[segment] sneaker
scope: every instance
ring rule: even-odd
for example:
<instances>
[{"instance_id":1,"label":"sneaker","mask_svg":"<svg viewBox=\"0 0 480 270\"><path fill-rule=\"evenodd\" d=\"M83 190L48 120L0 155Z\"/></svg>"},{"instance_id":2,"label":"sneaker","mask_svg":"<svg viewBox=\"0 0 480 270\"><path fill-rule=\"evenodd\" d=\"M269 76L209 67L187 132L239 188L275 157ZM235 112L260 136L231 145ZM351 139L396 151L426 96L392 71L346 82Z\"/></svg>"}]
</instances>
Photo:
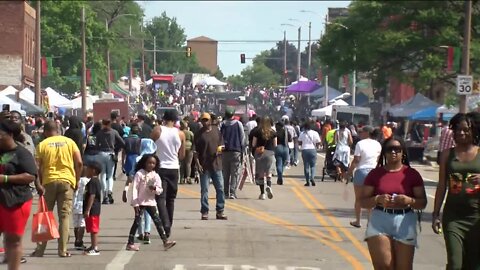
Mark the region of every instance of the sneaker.
<instances>
[{"instance_id":1,"label":"sneaker","mask_svg":"<svg viewBox=\"0 0 480 270\"><path fill-rule=\"evenodd\" d=\"M109 192L108 197L109 204L113 204L114 202L114 200L111 192L110 194Z\"/></svg>"},{"instance_id":2,"label":"sneaker","mask_svg":"<svg viewBox=\"0 0 480 270\"><path fill-rule=\"evenodd\" d=\"M203 213L201 216L201 220L208 220L208 213Z\"/></svg>"},{"instance_id":3,"label":"sneaker","mask_svg":"<svg viewBox=\"0 0 480 270\"><path fill-rule=\"evenodd\" d=\"M264 194L260 194L259 199L260 200L265 200L266 199L266 195L263 193Z\"/></svg>"},{"instance_id":4,"label":"sneaker","mask_svg":"<svg viewBox=\"0 0 480 270\"><path fill-rule=\"evenodd\" d=\"M102 202L102 204L106 205L110 204L109 199L106 197L105 197Z\"/></svg>"},{"instance_id":5,"label":"sneaker","mask_svg":"<svg viewBox=\"0 0 480 270\"><path fill-rule=\"evenodd\" d=\"M316 186L315 182L312 180L311 183L312 186Z\"/></svg>"},{"instance_id":6,"label":"sneaker","mask_svg":"<svg viewBox=\"0 0 480 270\"><path fill-rule=\"evenodd\" d=\"M137 237L137 238L139 241L143 241L144 239L144 235L143 234L139 234Z\"/></svg>"},{"instance_id":7,"label":"sneaker","mask_svg":"<svg viewBox=\"0 0 480 270\"><path fill-rule=\"evenodd\" d=\"M149 244L151 243L150 238L148 233L146 233L143 238L143 243L145 244Z\"/></svg>"},{"instance_id":8,"label":"sneaker","mask_svg":"<svg viewBox=\"0 0 480 270\"><path fill-rule=\"evenodd\" d=\"M267 196L270 200L271 199L273 198L273 194L272 189L270 186L266 186L265 191L267 192Z\"/></svg>"},{"instance_id":9,"label":"sneaker","mask_svg":"<svg viewBox=\"0 0 480 270\"><path fill-rule=\"evenodd\" d=\"M84 251L84 255L91 256L96 256L100 255L100 252L97 250L93 248L90 248Z\"/></svg>"},{"instance_id":10,"label":"sneaker","mask_svg":"<svg viewBox=\"0 0 480 270\"><path fill-rule=\"evenodd\" d=\"M228 220L228 218L223 212L223 211L221 212L217 212L216 217L217 220Z\"/></svg>"},{"instance_id":11,"label":"sneaker","mask_svg":"<svg viewBox=\"0 0 480 270\"><path fill-rule=\"evenodd\" d=\"M236 195L232 194L229 196L229 199L233 199L231 200L237 199Z\"/></svg>"},{"instance_id":12,"label":"sneaker","mask_svg":"<svg viewBox=\"0 0 480 270\"><path fill-rule=\"evenodd\" d=\"M139 251L139 247L138 247L133 244L127 244L126 249L128 251Z\"/></svg>"},{"instance_id":13,"label":"sneaker","mask_svg":"<svg viewBox=\"0 0 480 270\"><path fill-rule=\"evenodd\" d=\"M291 167L292 166L288 165L284 168L287 170L291 169Z\"/></svg>"},{"instance_id":14,"label":"sneaker","mask_svg":"<svg viewBox=\"0 0 480 270\"><path fill-rule=\"evenodd\" d=\"M177 242L173 241L167 240L169 241L164 242L163 247L164 245L164 250L166 251L176 245L176 243Z\"/></svg>"},{"instance_id":15,"label":"sneaker","mask_svg":"<svg viewBox=\"0 0 480 270\"><path fill-rule=\"evenodd\" d=\"M310 182L308 182L303 185L305 186L310 186Z\"/></svg>"},{"instance_id":16,"label":"sneaker","mask_svg":"<svg viewBox=\"0 0 480 270\"><path fill-rule=\"evenodd\" d=\"M283 185L283 180L277 179L277 185Z\"/></svg>"},{"instance_id":17,"label":"sneaker","mask_svg":"<svg viewBox=\"0 0 480 270\"><path fill-rule=\"evenodd\" d=\"M86 245L85 247L83 241L79 241L81 242L76 242L75 241L74 246L76 250L84 250L86 249Z\"/></svg>"}]
</instances>

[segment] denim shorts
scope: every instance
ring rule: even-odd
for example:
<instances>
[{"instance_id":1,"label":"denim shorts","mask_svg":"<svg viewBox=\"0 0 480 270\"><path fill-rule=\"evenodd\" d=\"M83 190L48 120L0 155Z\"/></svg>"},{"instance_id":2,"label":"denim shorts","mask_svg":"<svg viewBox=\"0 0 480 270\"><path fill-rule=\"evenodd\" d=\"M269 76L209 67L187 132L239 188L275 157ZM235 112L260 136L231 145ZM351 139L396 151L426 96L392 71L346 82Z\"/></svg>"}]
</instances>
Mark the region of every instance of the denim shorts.
<instances>
[{"instance_id":1,"label":"denim shorts","mask_svg":"<svg viewBox=\"0 0 480 270\"><path fill-rule=\"evenodd\" d=\"M356 186L362 186L364 185L364 181L369 172L373 169L371 168L364 168L360 169L356 169L354 175L353 180L353 184Z\"/></svg>"},{"instance_id":2,"label":"denim shorts","mask_svg":"<svg viewBox=\"0 0 480 270\"><path fill-rule=\"evenodd\" d=\"M372 237L380 235L388 236L392 238L396 241L400 242L406 245L410 245L415 246L417 245L417 218L415 212L412 211L405 214L393 214L387 213L381 210L373 209L370 218L369 222L366 229L365 240Z\"/></svg>"}]
</instances>

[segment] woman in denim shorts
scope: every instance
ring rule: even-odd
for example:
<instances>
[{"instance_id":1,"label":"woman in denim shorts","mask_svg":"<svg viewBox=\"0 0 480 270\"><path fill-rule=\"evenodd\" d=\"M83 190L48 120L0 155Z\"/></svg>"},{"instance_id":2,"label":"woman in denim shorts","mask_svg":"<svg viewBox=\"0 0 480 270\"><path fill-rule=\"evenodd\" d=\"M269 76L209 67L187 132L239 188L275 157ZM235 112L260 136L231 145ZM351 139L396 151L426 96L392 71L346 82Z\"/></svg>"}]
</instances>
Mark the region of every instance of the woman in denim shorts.
<instances>
[{"instance_id":1,"label":"woman in denim shorts","mask_svg":"<svg viewBox=\"0 0 480 270\"><path fill-rule=\"evenodd\" d=\"M360 140L355 147L354 158L350 165L347 175L349 179L354 171L353 178L355 197L355 202L354 206L355 210L355 221L351 221L350 225L357 228L361 227L360 219L361 217L361 209L359 201L364 183L364 181L369 172L377 166L378 158L380 155L382 147L378 141L374 139L377 135L374 128L370 126L365 126L358 130Z\"/></svg>"},{"instance_id":2,"label":"woman in denim shorts","mask_svg":"<svg viewBox=\"0 0 480 270\"><path fill-rule=\"evenodd\" d=\"M392 137L384 141L377 168L373 169L366 177L360 202L362 208L373 209L367 228L365 238L367 242L373 265L375 269L412 269L415 247L417 243L417 233L416 229L417 218L413 210L426 208L427 202L423 180L419 172L410 167L404 142L400 137Z\"/></svg>"}]
</instances>

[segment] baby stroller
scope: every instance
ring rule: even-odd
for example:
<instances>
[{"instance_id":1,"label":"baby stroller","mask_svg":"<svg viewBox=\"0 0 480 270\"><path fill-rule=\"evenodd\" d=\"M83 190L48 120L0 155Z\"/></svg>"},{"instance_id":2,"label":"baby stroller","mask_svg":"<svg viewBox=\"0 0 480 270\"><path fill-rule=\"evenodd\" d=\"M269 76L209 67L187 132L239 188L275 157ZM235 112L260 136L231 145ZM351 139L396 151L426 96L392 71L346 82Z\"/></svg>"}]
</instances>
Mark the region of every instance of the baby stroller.
<instances>
[{"instance_id":1,"label":"baby stroller","mask_svg":"<svg viewBox=\"0 0 480 270\"><path fill-rule=\"evenodd\" d=\"M321 181L323 182L326 175L327 175L334 179L335 183L337 180L337 172L336 167L334 163L333 158L336 148L335 144L331 145L328 145L326 151L324 163L324 166L322 170L322 177Z\"/></svg>"}]
</instances>

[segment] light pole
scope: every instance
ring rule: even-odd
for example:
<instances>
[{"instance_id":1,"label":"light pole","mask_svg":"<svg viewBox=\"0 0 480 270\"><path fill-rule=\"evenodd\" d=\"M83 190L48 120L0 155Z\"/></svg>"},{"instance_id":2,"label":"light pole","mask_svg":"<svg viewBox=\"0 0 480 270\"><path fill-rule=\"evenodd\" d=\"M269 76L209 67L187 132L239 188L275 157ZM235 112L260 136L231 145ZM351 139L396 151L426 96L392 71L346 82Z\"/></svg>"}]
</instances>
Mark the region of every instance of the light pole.
<instances>
[{"instance_id":1,"label":"light pole","mask_svg":"<svg viewBox=\"0 0 480 270\"><path fill-rule=\"evenodd\" d=\"M352 85L353 83L352 92L352 106L356 106L356 64L356 43L354 39L354 47L353 64L354 68L353 73L353 80ZM335 25L339 26L348 31L349 29L348 27L340 23L332 22L328 22L327 20L326 24L329 25Z\"/></svg>"},{"instance_id":2,"label":"light pole","mask_svg":"<svg viewBox=\"0 0 480 270\"><path fill-rule=\"evenodd\" d=\"M107 86L106 92L109 93L110 91L110 82L111 84L110 75L110 53L108 43L106 49L107 67L107 78L106 82ZM105 25L107 33L108 33L112 23L116 20L121 17L128 16L137 16L134 14L121 14L111 19L110 22L106 17L105 21Z\"/></svg>"},{"instance_id":3,"label":"light pole","mask_svg":"<svg viewBox=\"0 0 480 270\"><path fill-rule=\"evenodd\" d=\"M310 75L311 71L311 22L309 22L309 43L308 62L308 75L310 79L311 73ZM301 13L311 13L319 16L321 15L317 13L312 11L306 10L300 10Z\"/></svg>"},{"instance_id":4,"label":"light pole","mask_svg":"<svg viewBox=\"0 0 480 270\"><path fill-rule=\"evenodd\" d=\"M297 66L297 81L299 81L301 77L301 26L302 25L298 26L298 49ZM301 20L290 18L287 20L291 21L295 21L298 22L302 24Z\"/></svg>"},{"instance_id":5,"label":"light pole","mask_svg":"<svg viewBox=\"0 0 480 270\"><path fill-rule=\"evenodd\" d=\"M465 1L465 9L464 11L465 13L464 32L462 58L462 75L469 75L470 71L470 52L471 32L472 10L472 1ZM467 109L467 96L465 95L460 96L459 113L466 113Z\"/></svg>"}]
</instances>

